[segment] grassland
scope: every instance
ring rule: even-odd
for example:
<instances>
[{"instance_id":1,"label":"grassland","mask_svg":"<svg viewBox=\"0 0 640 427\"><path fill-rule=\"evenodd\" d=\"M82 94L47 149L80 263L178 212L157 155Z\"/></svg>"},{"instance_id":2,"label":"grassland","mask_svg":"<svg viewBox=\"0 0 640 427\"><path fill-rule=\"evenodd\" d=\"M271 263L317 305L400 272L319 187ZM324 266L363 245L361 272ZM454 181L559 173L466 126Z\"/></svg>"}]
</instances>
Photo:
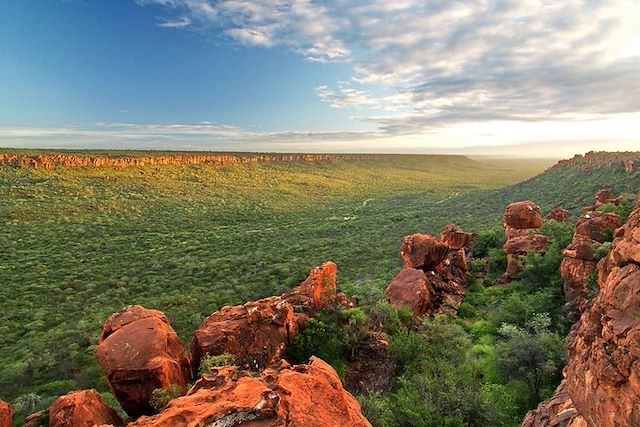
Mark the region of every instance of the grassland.
<instances>
[{"instance_id":1,"label":"grassland","mask_svg":"<svg viewBox=\"0 0 640 427\"><path fill-rule=\"evenodd\" d=\"M607 179L618 192L638 185L638 177L607 171L601 176L588 175L584 185L569 187L557 179L581 179L553 169L538 178L527 180L549 166L549 162L477 162L460 156L383 156L361 161L251 163L225 166L150 166L121 168L29 169L0 168L0 300L0 390L7 401L33 391L47 400L71 389L91 387L106 390L92 352L106 316L128 304L140 304L165 311L185 343L203 318L223 306L283 292L302 281L311 267L330 259L340 265L340 286L348 293L358 294L364 303L376 301L399 269L398 245L402 236L416 232L435 233L450 221L476 232L499 225L502 208L510 201L532 198L547 208L559 204L582 206Z\"/></svg>"}]
</instances>

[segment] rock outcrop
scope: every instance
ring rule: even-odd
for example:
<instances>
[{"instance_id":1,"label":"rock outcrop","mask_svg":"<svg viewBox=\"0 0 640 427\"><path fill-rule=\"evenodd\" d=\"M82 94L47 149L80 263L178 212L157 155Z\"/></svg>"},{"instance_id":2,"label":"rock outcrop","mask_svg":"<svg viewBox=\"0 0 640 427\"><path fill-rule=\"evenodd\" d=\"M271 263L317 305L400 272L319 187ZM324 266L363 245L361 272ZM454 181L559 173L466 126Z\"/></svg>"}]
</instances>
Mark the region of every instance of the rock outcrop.
<instances>
[{"instance_id":1,"label":"rock outcrop","mask_svg":"<svg viewBox=\"0 0 640 427\"><path fill-rule=\"evenodd\" d=\"M624 162L624 164L625 172L629 174L633 173L635 169L634 168L634 160L630 159L629 159Z\"/></svg>"},{"instance_id":2,"label":"rock outcrop","mask_svg":"<svg viewBox=\"0 0 640 427\"><path fill-rule=\"evenodd\" d=\"M284 360L277 367L266 369L257 377L233 367L220 368L201 378L185 396L171 401L160 414L150 417L142 417L129 426L134 427L167 427L180 425L192 427L205 425L218 426L230 426L243 425L255 427L277 427L281 426L300 427L323 427L327 426L344 427L369 427L370 423L362 415L360 406L355 398L345 391L337 374L333 368L318 358L312 358L309 365L289 366Z\"/></svg>"},{"instance_id":3,"label":"rock outcrop","mask_svg":"<svg viewBox=\"0 0 640 427\"><path fill-rule=\"evenodd\" d=\"M360 346L357 358L347 365L345 376L345 387L350 391L358 394L367 393L373 391L387 391L391 389L396 379L396 371L397 367L389 351L389 338L385 332L379 331L370 331Z\"/></svg>"},{"instance_id":4,"label":"rock outcrop","mask_svg":"<svg viewBox=\"0 0 640 427\"><path fill-rule=\"evenodd\" d=\"M0 401L0 427L12 427L13 423L13 409L11 405L1 400Z\"/></svg>"},{"instance_id":5,"label":"rock outcrop","mask_svg":"<svg viewBox=\"0 0 640 427\"><path fill-rule=\"evenodd\" d=\"M582 314L578 323L572 328L570 342L567 347L569 361L563 372L565 378L553 399L569 398L578 414L588 427L612 427L640 425L640 322L640 210L637 206L624 226L618 229L609 255L598 263L598 283L601 291ZM539 420L541 410L545 410L551 414L555 407L547 401L527 416L527 420ZM540 427L550 424L530 422L527 426ZM562 408L561 404L557 407L559 416Z\"/></svg>"},{"instance_id":6,"label":"rock outcrop","mask_svg":"<svg viewBox=\"0 0 640 427\"><path fill-rule=\"evenodd\" d=\"M563 222L568 220L572 215L570 211L557 207L550 211L546 218L550 220L554 220L559 222Z\"/></svg>"},{"instance_id":7,"label":"rock outcrop","mask_svg":"<svg viewBox=\"0 0 640 427\"><path fill-rule=\"evenodd\" d=\"M552 398L539 404L536 410L528 412L523 422L522 427L589 427L586 421L578 412L573 402L565 389L565 382L563 381L554 394Z\"/></svg>"},{"instance_id":8,"label":"rock outcrop","mask_svg":"<svg viewBox=\"0 0 640 427\"><path fill-rule=\"evenodd\" d=\"M123 421L115 411L104 403L100 395L94 390L85 390L72 392L58 398L49 408L49 427L88 427L105 425L120 426L124 425Z\"/></svg>"},{"instance_id":9,"label":"rock outcrop","mask_svg":"<svg viewBox=\"0 0 640 427\"><path fill-rule=\"evenodd\" d=\"M507 241L503 247L507 257L507 270L500 279L500 283L507 283L516 277L523 270L525 257L528 253L533 252L542 253L546 251L548 244L548 239L545 235L535 234L535 231L544 225L540 207L530 201L522 201L508 205L503 215L505 232L507 237Z\"/></svg>"},{"instance_id":10,"label":"rock outcrop","mask_svg":"<svg viewBox=\"0 0 640 427\"><path fill-rule=\"evenodd\" d=\"M196 372L204 355L209 354L215 355L230 354L235 356L235 363L242 368L256 371L264 368L283 357L285 351L307 319L336 301L336 285L337 267L335 263L329 262L313 269L307 279L298 287L293 289L291 293L247 303L239 306L225 307L206 318L196 331L191 344L191 361Z\"/></svg>"},{"instance_id":11,"label":"rock outcrop","mask_svg":"<svg viewBox=\"0 0 640 427\"><path fill-rule=\"evenodd\" d=\"M95 352L113 394L127 413L133 417L154 412L149 403L153 390L168 387L175 384L184 387L188 384L191 378L190 364L181 341L162 312L145 308L141 306L130 306L111 316L106 322L98 345Z\"/></svg>"},{"instance_id":12,"label":"rock outcrop","mask_svg":"<svg viewBox=\"0 0 640 427\"><path fill-rule=\"evenodd\" d=\"M469 272L468 258L471 254L477 235L472 233L467 233L450 223L443 230L440 235L440 240L425 234L417 234L406 236L403 240L400 253L405 267L394 279L386 290L387 300L395 306L409 308L415 316L428 316L451 310L457 311L464 296L464 286L468 280Z\"/></svg>"},{"instance_id":13,"label":"rock outcrop","mask_svg":"<svg viewBox=\"0 0 640 427\"><path fill-rule=\"evenodd\" d=\"M597 249L606 241L611 240L614 230L621 225L620 217L614 213L606 213L591 211L582 215L576 224L572 241L563 252L564 258L560 267L560 274L564 281L564 294L567 302L574 302L570 305L582 306L581 301L589 292L589 282L596 271L597 261Z\"/></svg>"}]
</instances>

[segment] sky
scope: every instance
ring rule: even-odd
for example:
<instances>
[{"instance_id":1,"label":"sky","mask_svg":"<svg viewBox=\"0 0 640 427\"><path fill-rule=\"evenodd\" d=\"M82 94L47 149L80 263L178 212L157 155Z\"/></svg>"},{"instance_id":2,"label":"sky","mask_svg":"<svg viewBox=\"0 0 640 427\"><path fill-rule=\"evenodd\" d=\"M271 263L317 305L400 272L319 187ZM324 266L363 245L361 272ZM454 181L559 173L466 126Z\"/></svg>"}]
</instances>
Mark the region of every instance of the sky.
<instances>
[{"instance_id":1,"label":"sky","mask_svg":"<svg viewBox=\"0 0 640 427\"><path fill-rule=\"evenodd\" d=\"M640 150L640 0L473 0L465 1L369 0L22 0L2 2L0 17L0 147L93 148L305 152L451 153L543 157L566 157L592 150Z\"/></svg>"}]
</instances>

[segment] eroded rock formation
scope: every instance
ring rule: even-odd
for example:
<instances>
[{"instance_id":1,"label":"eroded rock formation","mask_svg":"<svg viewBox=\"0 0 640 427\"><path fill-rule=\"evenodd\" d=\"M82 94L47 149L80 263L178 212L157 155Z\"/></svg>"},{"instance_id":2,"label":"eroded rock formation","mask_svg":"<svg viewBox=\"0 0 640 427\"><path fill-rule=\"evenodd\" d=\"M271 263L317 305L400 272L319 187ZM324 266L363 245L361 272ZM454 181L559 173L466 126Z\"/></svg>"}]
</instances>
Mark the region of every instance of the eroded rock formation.
<instances>
[{"instance_id":1,"label":"eroded rock formation","mask_svg":"<svg viewBox=\"0 0 640 427\"><path fill-rule=\"evenodd\" d=\"M640 211L638 207L631 214L625 225L617 230L611 251L598 265L598 282L600 292L587 309L583 312L579 321L572 329L570 342L567 348L569 361L563 372L565 379L552 400L561 400L567 396L574 405L554 406L548 401L541 404L538 409L527 416L526 427L539 427L551 425L543 421L535 422L541 418L541 412L548 411L547 419L568 410L577 412L576 420L580 416L588 427L612 427L640 425L640 321Z\"/></svg>"},{"instance_id":2,"label":"eroded rock formation","mask_svg":"<svg viewBox=\"0 0 640 427\"><path fill-rule=\"evenodd\" d=\"M570 211L557 207L553 209L552 209L547 216L547 219L554 220L559 222L563 222L568 220L572 215Z\"/></svg>"},{"instance_id":3,"label":"eroded rock formation","mask_svg":"<svg viewBox=\"0 0 640 427\"><path fill-rule=\"evenodd\" d=\"M11 405L1 400L0 401L0 427L12 427L13 423L13 409Z\"/></svg>"},{"instance_id":4,"label":"eroded rock formation","mask_svg":"<svg viewBox=\"0 0 640 427\"><path fill-rule=\"evenodd\" d=\"M545 235L535 234L536 230L543 226L543 221L540 207L530 201L522 201L513 203L507 206L503 215L505 232L507 237L507 241L503 248L507 256L507 270L500 280L503 283L508 282L516 277L523 269L525 257L528 253L533 252L543 253L547 249L548 243L548 239Z\"/></svg>"},{"instance_id":5,"label":"eroded rock formation","mask_svg":"<svg viewBox=\"0 0 640 427\"><path fill-rule=\"evenodd\" d=\"M115 411L104 403L100 395L94 390L85 390L72 392L58 398L49 408L49 427L88 427L105 425L120 426L124 425L123 421Z\"/></svg>"},{"instance_id":6,"label":"eroded rock formation","mask_svg":"<svg viewBox=\"0 0 640 427\"><path fill-rule=\"evenodd\" d=\"M182 343L164 314L160 311L147 309L141 306L129 306L111 316L106 322L97 348L95 352L112 392L128 415L135 416L154 412L148 402L154 389L169 387L173 384L185 387L191 379L191 368Z\"/></svg>"},{"instance_id":7,"label":"eroded rock formation","mask_svg":"<svg viewBox=\"0 0 640 427\"><path fill-rule=\"evenodd\" d=\"M339 426L350 427L367 427L371 425L362 415L360 406L355 398L345 391L337 374L333 368L318 358L312 358L309 365L289 366L284 360L277 367L266 369L257 377L233 367L219 368L197 381L193 388L183 397L173 400L160 414L150 417L142 417L130 425L131 427L170 426L231 426L274 427L278 426L313 427Z\"/></svg>"},{"instance_id":8,"label":"eroded rock formation","mask_svg":"<svg viewBox=\"0 0 640 427\"><path fill-rule=\"evenodd\" d=\"M417 316L428 316L450 310L457 311L464 296L464 286L468 280L469 272L468 258L471 254L477 235L472 233L467 233L450 223L443 230L440 235L440 240L425 234L417 234L406 236L403 240L400 253L405 267L393 280L386 291L388 301L395 306L408 308Z\"/></svg>"},{"instance_id":9,"label":"eroded rock formation","mask_svg":"<svg viewBox=\"0 0 640 427\"><path fill-rule=\"evenodd\" d=\"M586 421L578 412L573 402L565 389L565 382L563 381L556 391L552 398L539 404L536 410L528 412L523 422L522 427L589 427Z\"/></svg>"},{"instance_id":10,"label":"eroded rock formation","mask_svg":"<svg viewBox=\"0 0 640 427\"><path fill-rule=\"evenodd\" d=\"M239 306L225 307L206 318L196 331L191 346L191 359L195 371L199 367L202 357L206 354L218 355L227 353L236 356L235 363L243 369L259 370L282 358L286 349L308 318L314 316L317 311L325 308L336 301L336 285L337 267L335 263L329 262L313 269L307 279L298 287L293 289L291 293L247 303Z\"/></svg>"}]
</instances>

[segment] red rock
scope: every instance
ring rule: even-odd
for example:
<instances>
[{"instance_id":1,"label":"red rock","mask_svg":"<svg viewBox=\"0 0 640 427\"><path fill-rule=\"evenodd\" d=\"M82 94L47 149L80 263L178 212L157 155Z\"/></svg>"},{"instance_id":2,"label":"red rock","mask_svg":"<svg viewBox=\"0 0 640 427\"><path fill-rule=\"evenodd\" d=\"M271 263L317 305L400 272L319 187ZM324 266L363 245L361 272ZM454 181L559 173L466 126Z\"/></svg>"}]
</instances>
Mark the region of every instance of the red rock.
<instances>
[{"instance_id":1,"label":"red rock","mask_svg":"<svg viewBox=\"0 0 640 427\"><path fill-rule=\"evenodd\" d=\"M618 214L612 213L607 213L594 211L585 214L577 221L575 228L575 234L580 234L598 242L602 243L612 236L614 230L621 226L621 220Z\"/></svg>"},{"instance_id":2,"label":"red rock","mask_svg":"<svg viewBox=\"0 0 640 427\"><path fill-rule=\"evenodd\" d=\"M559 222L563 222L569 219L572 215L570 211L557 207L553 209L552 209L547 216L547 219L554 220Z\"/></svg>"},{"instance_id":3,"label":"red rock","mask_svg":"<svg viewBox=\"0 0 640 427\"><path fill-rule=\"evenodd\" d=\"M467 255L470 253L476 240L479 238L478 234L465 232L453 224L447 224L440 233L440 240L448 245L453 250L457 250L464 249Z\"/></svg>"},{"instance_id":4,"label":"red rock","mask_svg":"<svg viewBox=\"0 0 640 427\"><path fill-rule=\"evenodd\" d=\"M523 422L522 427L591 427L578 412L568 394L564 389L564 381L558 388L552 398L539 404L535 410L528 412Z\"/></svg>"},{"instance_id":5,"label":"red rock","mask_svg":"<svg viewBox=\"0 0 640 427\"><path fill-rule=\"evenodd\" d=\"M569 361L563 372L565 379L561 388L557 389L556 396L565 390L578 413L590 426L605 427L634 426L640 425L640 372L638 368L640 364L640 265L635 261L620 255L621 248L628 248L639 244L637 238L640 234L640 210L636 210L630 216L623 229L617 232L610 255L598 263L600 292L581 316L579 321L572 329L572 338L567 347Z\"/></svg>"},{"instance_id":6,"label":"red rock","mask_svg":"<svg viewBox=\"0 0 640 427\"><path fill-rule=\"evenodd\" d=\"M13 423L13 410L11 405L1 400L0 401L0 427L12 427Z\"/></svg>"},{"instance_id":7,"label":"red rock","mask_svg":"<svg viewBox=\"0 0 640 427\"><path fill-rule=\"evenodd\" d=\"M370 427L369 423L362 414L360 406L355 398L345 391L335 370L320 359L312 357L309 365L290 366L284 362L276 369L267 369L258 377L251 376L246 372L237 372L235 367L219 369L211 376L206 376L199 380L186 396L171 401L160 414L150 417L141 417L129 427L170 427L177 426L194 427L204 425L262 427L288 426L293 427Z\"/></svg>"},{"instance_id":8,"label":"red rock","mask_svg":"<svg viewBox=\"0 0 640 427\"><path fill-rule=\"evenodd\" d=\"M434 302L433 291L431 284L424 271L418 269L406 268L397 275L389 286L386 291L387 299L393 306L409 308L415 316L425 316L431 314Z\"/></svg>"},{"instance_id":9,"label":"red rock","mask_svg":"<svg viewBox=\"0 0 640 427\"><path fill-rule=\"evenodd\" d=\"M507 239L508 240L516 237L520 237L534 235L539 230L535 228L520 229L511 227L507 225L505 225L505 232Z\"/></svg>"},{"instance_id":10,"label":"red rock","mask_svg":"<svg viewBox=\"0 0 640 427\"><path fill-rule=\"evenodd\" d=\"M503 216L505 224L510 227L520 229L540 228L543 224L542 215L539 206L530 201L521 201L508 205Z\"/></svg>"},{"instance_id":11,"label":"red rock","mask_svg":"<svg viewBox=\"0 0 640 427\"><path fill-rule=\"evenodd\" d=\"M48 417L48 410L42 410L30 415L25 418L25 423L23 427L39 427L43 426L43 425L42 421Z\"/></svg>"},{"instance_id":12,"label":"red rock","mask_svg":"<svg viewBox=\"0 0 640 427\"><path fill-rule=\"evenodd\" d=\"M599 191L598 191L595 196L597 204L607 204L611 199L612 194L611 189L603 189Z\"/></svg>"},{"instance_id":13,"label":"red rock","mask_svg":"<svg viewBox=\"0 0 640 427\"><path fill-rule=\"evenodd\" d=\"M509 240L504 244L503 249L507 254L516 255L524 255L530 252L545 252L548 246L548 237L543 235L533 235L527 236L517 237Z\"/></svg>"},{"instance_id":14,"label":"red rock","mask_svg":"<svg viewBox=\"0 0 640 427\"><path fill-rule=\"evenodd\" d=\"M596 269L596 261L588 261L571 257L567 257L563 259L560 268L560 274L564 281L564 291L566 300L571 301L577 298L587 295L589 291L588 286L590 280Z\"/></svg>"},{"instance_id":15,"label":"red rock","mask_svg":"<svg viewBox=\"0 0 640 427\"><path fill-rule=\"evenodd\" d=\"M156 310L149 310L139 306L130 306L113 315L107 320L98 346L95 352L112 392L128 415L135 416L153 412L149 402L153 390L173 385L186 386L191 378L190 364L181 341L170 325L164 314Z\"/></svg>"},{"instance_id":16,"label":"red rock","mask_svg":"<svg viewBox=\"0 0 640 427\"><path fill-rule=\"evenodd\" d=\"M272 360L281 358L298 331L298 324L292 305L280 297L271 297L239 306L225 307L221 310L212 314L204 320L196 331L191 344L191 357L195 371L200 364L201 359L206 354L220 355L226 353L236 355L236 363L243 368L254 370L266 367Z\"/></svg>"},{"instance_id":17,"label":"red rock","mask_svg":"<svg viewBox=\"0 0 640 427\"><path fill-rule=\"evenodd\" d=\"M321 309L325 308L335 300L336 294L337 266L334 262L327 262L322 265L313 269L307 279L293 292L297 291L313 298L313 302L316 308Z\"/></svg>"},{"instance_id":18,"label":"red rock","mask_svg":"<svg viewBox=\"0 0 640 427\"><path fill-rule=\"evenodd\" d=\"M101 396L94 390L86 390L82 391L71 392L60 397L53 403L49 409L49 427L89 427L106 424L116 426L120 426L125 425L123 421L115 411L104 403Z\"/></svg>"},{"instance_id":19,"label":"red rock","mask_svg":"<svg viewBox=\"0 0 640 427\"><path fill-rule=\"evenodd\" d=\"M413 234L415 235L406 236L403 241L401 247L401 256L404 262L405 267L421 269L425 271L431 270L444 261L448 254L449 250L449 246L445 243L438 240L429 235L423 234Z\"/></svg>"}]
</instances>

